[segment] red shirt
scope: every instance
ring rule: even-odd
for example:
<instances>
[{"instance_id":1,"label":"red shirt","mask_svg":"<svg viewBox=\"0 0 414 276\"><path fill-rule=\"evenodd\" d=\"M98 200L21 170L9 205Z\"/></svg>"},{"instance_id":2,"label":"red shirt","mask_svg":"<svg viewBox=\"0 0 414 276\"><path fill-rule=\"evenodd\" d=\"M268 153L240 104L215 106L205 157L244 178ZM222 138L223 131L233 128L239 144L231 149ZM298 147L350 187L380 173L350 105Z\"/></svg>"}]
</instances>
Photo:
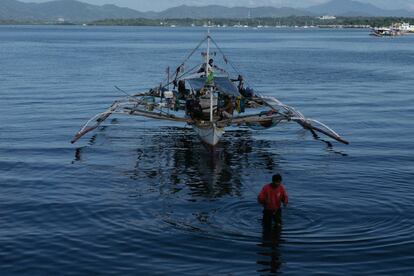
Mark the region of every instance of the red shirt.
<instances>
[{"instance_id":1,"label":"red shirt","mask_svg":"<svg viewBox=\"0 0 414 276\"><path fill-rule=\"evenodd\" d=\"M270 184L266 184L262 189L258 196L258 202L263 205L265 209L272 210L278 210L280 207L282 201L286 205L288 202L288 196L284 188L281 184L276 187L274 187Z\"/></svg>"}]
</instances>

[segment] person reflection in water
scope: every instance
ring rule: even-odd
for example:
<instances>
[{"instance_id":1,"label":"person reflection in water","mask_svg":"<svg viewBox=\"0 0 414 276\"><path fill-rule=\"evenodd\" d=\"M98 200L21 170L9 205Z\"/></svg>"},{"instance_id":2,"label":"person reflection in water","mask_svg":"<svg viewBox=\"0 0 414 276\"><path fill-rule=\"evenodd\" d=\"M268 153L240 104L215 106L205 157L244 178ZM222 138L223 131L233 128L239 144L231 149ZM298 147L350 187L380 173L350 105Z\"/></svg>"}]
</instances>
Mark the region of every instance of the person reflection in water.
<instances>
[{"instance_id":1,"label":"person reflection in water","mask_svg":"<svg viewBox=\"0 0 414 276\"><path fill-rule=\"evenodd\" d=\"M262 239L262 243L258 244L260 251L258 252L259 258L256 263L262 266L256 270L261 273L265 273L276 274L280 269L282 264L281 253L279 249L281 238L281 226L275 226L277 227L270 228L263 227Z\"/></svg>"},{"instance_id":2,"label":"person reflection in water","mask_svg":"<svg viewBox=\"0 0 414 276\"><path fill-rule=\"evenodd\" d=\"M273 221L275 222L275 226L281 226L281 203L283 202L285 208L288 204L288 196L286 191L282 183L282 178L280 174L275 174L272 178L272 183L265 185L262 189L258 196L258 202L264 207L263 214L263 227L267 228L271 227Z\"/></svg>"}]
</instances>

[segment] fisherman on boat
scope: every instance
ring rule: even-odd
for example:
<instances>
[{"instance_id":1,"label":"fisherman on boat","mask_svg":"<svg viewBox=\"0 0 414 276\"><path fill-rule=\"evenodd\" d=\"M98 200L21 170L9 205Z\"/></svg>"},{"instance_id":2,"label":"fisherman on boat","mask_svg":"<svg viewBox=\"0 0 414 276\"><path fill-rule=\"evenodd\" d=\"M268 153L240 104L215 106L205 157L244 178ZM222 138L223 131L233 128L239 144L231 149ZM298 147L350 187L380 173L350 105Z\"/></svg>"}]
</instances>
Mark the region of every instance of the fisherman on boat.
<instances>
[{"instance_id":1,"label":"fisherman on boat","mask_svg":"<svg viewBox=\"0 0 414 276\"><path fill-rule=\"evenodd\" d=\"M203 113L202 108L198 99L193 97L186 101L186 113L193 119L202 119L203 117Z\"/></svg>"},{"instance_id":2,"label":"fisherman on boat","mask_svg":"<svg viewBox=\"0 0 414 276\"><path fill-rule=\"evenodd\" d=\"M227 95L225 95L224 98L224 105L221 112L221 117L227 119L231 118L233 117L234 109L234 105L233 101L231 97Z\"/></svg>"},{"instance_id":3,"label":"fisherman on boat","mask_svg":"<svg viewBox=\"0 0 414 276\"><path fill-rule=\"evenodd\" d=\"M206 63L203 63L203 64L197 72L197 73L201 73L206 72ZM214 61L211 57L211 59L209 59L208 66L210 70L212 68L217 66L214 65Z\"/></svg>"},{"instance_id":4,"label":"fisherman on boat","mask_svg":"<svg viewBox=\"0 0 414 276\"><path fill-rule=\"evenodd\" d=\"M186 97L188 97L190 93L190 90L188 89L186 89L185 82L184 80L179 80L177 84L178 96L179 99L186 99Z\"/></svg>"},{"instance_id":5,"label":"fisherman on boat","mask_svg":"<svg viewBox=\"0 0 414 276\"><path fill-rule=\"evenodd\" d=\"M244 84L244 79L242 75L237 75L239 76L235 79L231 79L232 82L238 82L238 83L237 87L239 91L243 96Z\"/></svg>"},{"instance_id":6,"label":"fisherman on boat","mask_svg":"<svg viewBox=\"0 0 414 276\"><path fill-rule=\"evenodd\" d=\"M281 226L281 203L283 202L284 207L287 207L288 203L288 196L286 191L282 183L282 178L280 174L275 174L272 178L272 182L264 186L258 196L258 202L264 207L263 214L263 218L262 222L264 227L271 227L273 219L276 226Z\"/></svg>"}]
</instances>

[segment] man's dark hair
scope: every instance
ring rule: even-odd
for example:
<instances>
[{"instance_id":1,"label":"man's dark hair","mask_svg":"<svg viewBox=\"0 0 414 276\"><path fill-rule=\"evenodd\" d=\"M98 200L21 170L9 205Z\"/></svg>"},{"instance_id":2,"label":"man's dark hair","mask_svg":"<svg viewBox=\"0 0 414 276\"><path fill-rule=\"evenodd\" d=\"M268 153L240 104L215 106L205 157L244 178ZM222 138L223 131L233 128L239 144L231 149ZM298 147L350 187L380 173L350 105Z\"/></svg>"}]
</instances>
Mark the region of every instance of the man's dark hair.
<instances>
[{"instance_id":1,"label":"man's dark hair","mask_svg":"<svg viewBox=\"0 0 414 276\"><path fill-rule=\"evenodd\" d=\"M272 182L279 183L282 181L282 178L280 174L275 174L274 176L273 174L272 181Z\"/></svg>"}]
</instances>

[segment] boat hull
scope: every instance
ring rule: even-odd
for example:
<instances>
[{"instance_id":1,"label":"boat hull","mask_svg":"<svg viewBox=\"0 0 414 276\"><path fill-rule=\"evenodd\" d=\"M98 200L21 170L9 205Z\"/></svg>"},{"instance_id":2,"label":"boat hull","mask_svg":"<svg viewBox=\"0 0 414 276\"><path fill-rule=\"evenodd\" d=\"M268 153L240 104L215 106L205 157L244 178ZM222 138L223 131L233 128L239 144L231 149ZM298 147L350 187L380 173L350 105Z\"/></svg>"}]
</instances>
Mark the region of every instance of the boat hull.
<instances>
[{"instance_id":1,"label":"boat hull","mask_svg":"<svg viewBox=\"0 0 414 276\"><path fill-rule=\"evenodd\" d=\"M208 145L213 146L217 145L220 139L224 133L225 132L224 128L217 127L214 123L205 123L203 124L197 124L193 125L193 128L195 132L196 132L200 139L202 141Z\"/></svg>"}]
</instances>

